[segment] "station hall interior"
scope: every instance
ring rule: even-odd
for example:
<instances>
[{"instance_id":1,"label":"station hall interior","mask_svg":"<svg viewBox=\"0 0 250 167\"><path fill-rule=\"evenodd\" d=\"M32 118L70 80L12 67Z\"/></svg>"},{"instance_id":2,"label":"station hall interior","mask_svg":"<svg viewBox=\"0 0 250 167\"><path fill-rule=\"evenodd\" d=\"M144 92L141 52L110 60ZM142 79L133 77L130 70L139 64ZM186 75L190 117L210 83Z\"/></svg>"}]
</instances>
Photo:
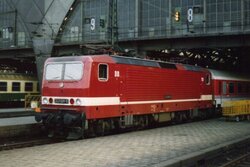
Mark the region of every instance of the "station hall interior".
<instances>
[{"instance_id":1,"label":"station hall interior","mask_svg":"<svg viewBox=\"0 0 250 167\"><path fill-rule=\"evenodd\" d=\"M0 167L24 166L29 167L103 167L114 166L125 167L129 166L142 167L149 166L168 167L219 166L234 163L232 160L247 157L240 163L250 165L250 49L250 0L0 0Z\"/></svg>"},{"instance_id":2,"label":"station hall interior","mask_svg":"<svg viewBox=\"0 0 250 167\"><path fill-rule=\"evenodd\" d=\"M174 0L79 0L62 0L58 1L48 0L0 0L0 48L1 70L9 69L19 72L32 72L38 75L42 75L38 69L42 68L44 60L48 57L66 56L75 55L86 55L90 54L115 52L127 56L189 64L200 66L207 68L248 73L250 60L249 56L250 4L249 0Z\"/></svg>"}]
</instances>

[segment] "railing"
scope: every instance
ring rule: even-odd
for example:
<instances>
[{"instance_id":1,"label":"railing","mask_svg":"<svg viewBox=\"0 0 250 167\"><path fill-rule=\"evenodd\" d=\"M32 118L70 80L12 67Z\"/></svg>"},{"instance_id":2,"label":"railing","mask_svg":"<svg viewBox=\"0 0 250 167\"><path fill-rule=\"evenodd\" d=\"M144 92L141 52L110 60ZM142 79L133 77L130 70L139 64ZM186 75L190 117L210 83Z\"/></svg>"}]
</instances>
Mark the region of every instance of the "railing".
<instances>
[{"instance_id":1,"label":"railing","mask_svg":"<svg viewBox=\"0 0 250 167\"><path fill-rule=\"evenodd\" d=\"M35 95L27 94L29 95L25 95L25 109L31 109L29 108L36 110L34 111L39 111L39 109L41 105L41 95Z\"/></svg>"},{"instance_id":2,"label":"railing","mask_svg":"<svg viewBox=\"0 0 250 167\"><path fill-rule=\"evenodd\" d=\"M250 113L250 100L239 100L235 101L227 101L223 102L223 106L222 111L223 116L227 118L235 118L237 122L238 121L245 118L249 119Z\"/></svg>"}]
</instances>

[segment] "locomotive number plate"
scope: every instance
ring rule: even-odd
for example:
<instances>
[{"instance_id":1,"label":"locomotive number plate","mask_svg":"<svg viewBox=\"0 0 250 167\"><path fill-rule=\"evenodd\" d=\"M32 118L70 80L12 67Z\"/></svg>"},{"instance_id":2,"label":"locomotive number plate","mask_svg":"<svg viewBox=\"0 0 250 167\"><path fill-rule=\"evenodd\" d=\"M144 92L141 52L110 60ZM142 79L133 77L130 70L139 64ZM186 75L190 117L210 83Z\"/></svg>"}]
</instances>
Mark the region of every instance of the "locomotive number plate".
<instances>
[{"instance_id":1,"label":"locomotive number plate","mask_svg":"<svg viewBox=\"0 0 250 167\"><path fill-rule=\"evenodd\" d=\"M69 102L69 100L67 99L55 99L55 103L64 104L68 104Z\"/></svg>"}]
</instances>

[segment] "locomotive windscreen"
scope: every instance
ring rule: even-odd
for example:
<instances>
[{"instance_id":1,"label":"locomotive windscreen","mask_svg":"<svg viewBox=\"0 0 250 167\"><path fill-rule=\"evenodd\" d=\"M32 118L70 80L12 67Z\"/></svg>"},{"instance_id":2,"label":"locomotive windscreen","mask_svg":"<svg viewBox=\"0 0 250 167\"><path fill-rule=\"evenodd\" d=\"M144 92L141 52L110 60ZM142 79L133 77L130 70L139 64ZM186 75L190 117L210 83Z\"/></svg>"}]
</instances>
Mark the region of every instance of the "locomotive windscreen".
<instances>
[{"instance_id":1,"label":"locomotive windscreen","mask_svg":"<svg viewBox=\"0 0 250 167\"><path fill-rule=\"evenodd\" d=\"M61 62L59 63L51 63L46 65L45 74L45 79L48 80L79 80L82 78L83 72L83 64L80 62Z\"/></svg>"}]
</instances>

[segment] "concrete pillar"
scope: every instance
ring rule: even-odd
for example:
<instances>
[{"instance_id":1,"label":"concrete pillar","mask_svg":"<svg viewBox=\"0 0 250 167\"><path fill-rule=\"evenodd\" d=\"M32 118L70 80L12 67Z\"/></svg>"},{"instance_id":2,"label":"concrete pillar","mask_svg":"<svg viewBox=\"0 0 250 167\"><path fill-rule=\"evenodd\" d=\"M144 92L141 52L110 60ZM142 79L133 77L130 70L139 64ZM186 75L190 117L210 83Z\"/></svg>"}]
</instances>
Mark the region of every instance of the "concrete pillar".
<instances>
[{"instance_id":1,"label":"concrete pillar","mask_svg":"<svg viewBox=\"0 0 250 167\"><path fill-rule=\"evenodd\" d=\"M42 79L43 73L44 62L45 62L47 58L51 56L51 54L54 44L54 40L42 38L34 38L32 42L33 42L33 47L36 57L37 75L38 75L39 85L41 86Z\"/></svg>"},{"instance_id":2,"label":"concrete pillar","mask_svg":"<svg viewBox=\"0 0 250 167\"><path fill-rule=\"evenodd\" d=\"M140 16L140 4L139 0L135 0L135 31L134 38L138 38L138 33L140 29L140 28L139 25L140 27L139 20L141 19Z\"/></svg>"},{"instance_id":3,"label":"concrete pillar","mask_svg":"<svg viewBox=\"0 0 250 167\"><path fill-rule=\"evenodd\" d=\"M71 18L67 18L67 14L75 1L76 0L44 0L44 15L40 24L36 31L37 33L40 37L34 38L33 39L33 48L36 55L36 59L37 69L39 82L40 86L42 80L44 63L47 58L51 56L51 54L54 44L56 38L58 34L60 28L63 22Z\"/></svg>"}]
</instances>

